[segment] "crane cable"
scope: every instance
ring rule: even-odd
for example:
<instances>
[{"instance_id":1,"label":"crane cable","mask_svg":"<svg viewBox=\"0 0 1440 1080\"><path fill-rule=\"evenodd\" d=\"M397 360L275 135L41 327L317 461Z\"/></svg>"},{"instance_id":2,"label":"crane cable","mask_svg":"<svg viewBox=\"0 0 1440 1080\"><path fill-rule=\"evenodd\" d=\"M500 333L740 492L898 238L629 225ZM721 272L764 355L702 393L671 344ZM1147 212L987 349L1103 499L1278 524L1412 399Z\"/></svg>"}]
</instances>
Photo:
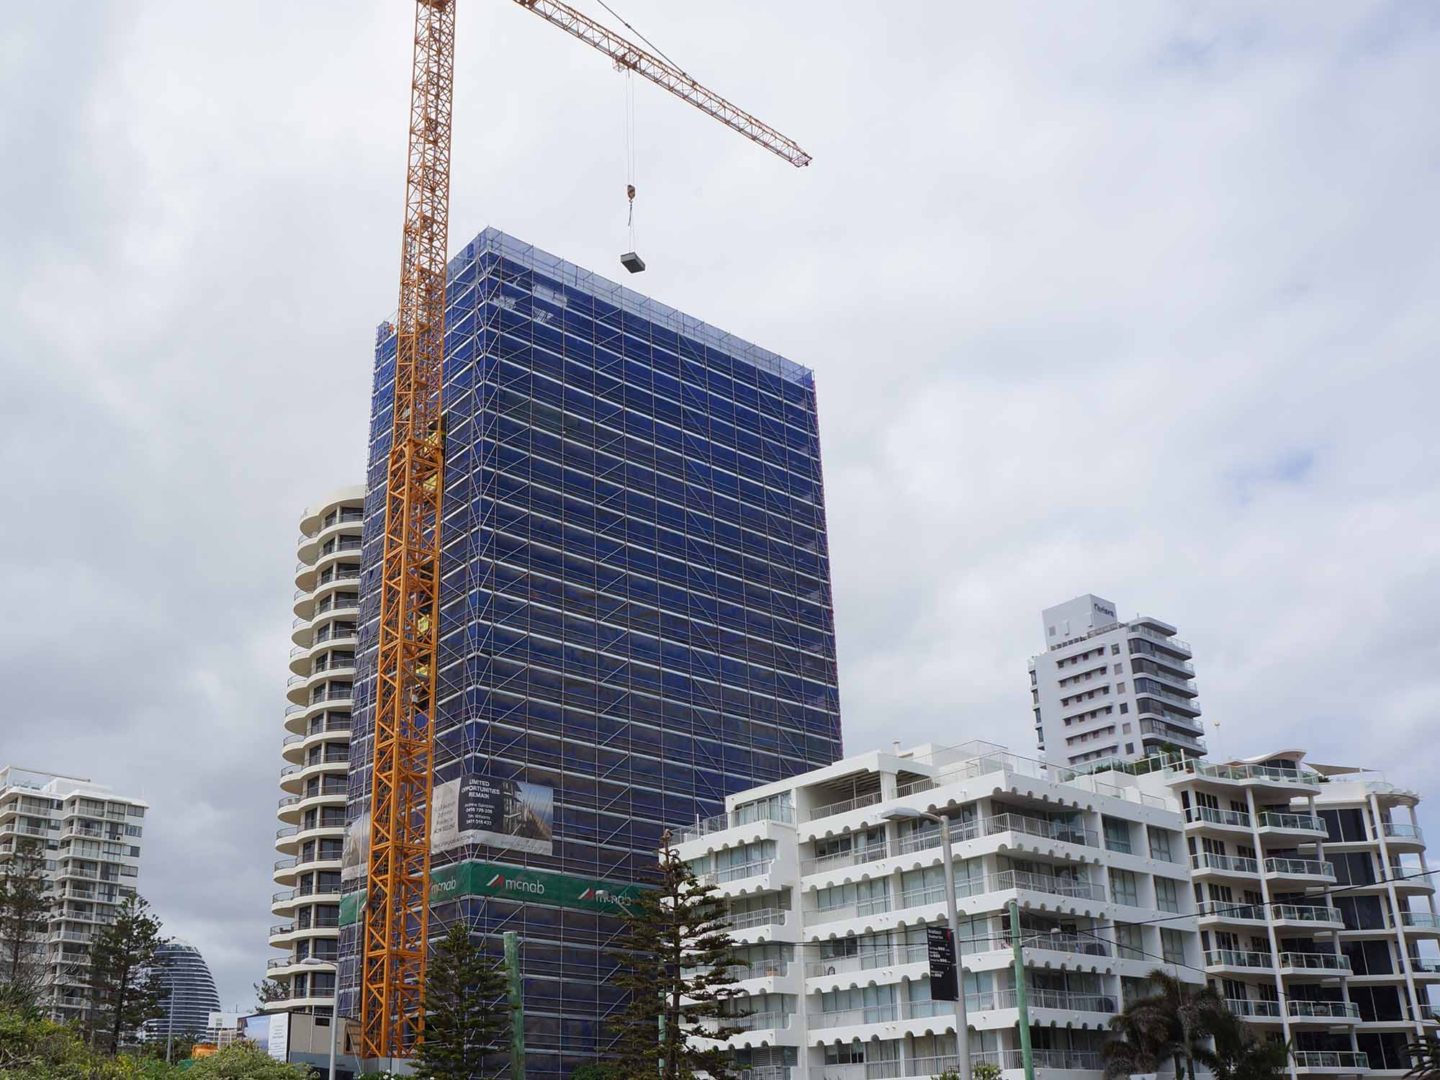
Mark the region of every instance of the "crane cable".
<instances>
[{"instance_id":1,"label":"crane cable","mask_svg":"<svg viewBox=\"0 0 1440 1080\"><path fill-rule=\"evenodd\" d=\"M626 191L628 203L627 222L629 237L629 251L633 252L638 251L634 217L634 204L636 195L635 178L635 115L633 71L627 67L625 71L625 126L626 156Z\"/></svg>"}]
</instances>

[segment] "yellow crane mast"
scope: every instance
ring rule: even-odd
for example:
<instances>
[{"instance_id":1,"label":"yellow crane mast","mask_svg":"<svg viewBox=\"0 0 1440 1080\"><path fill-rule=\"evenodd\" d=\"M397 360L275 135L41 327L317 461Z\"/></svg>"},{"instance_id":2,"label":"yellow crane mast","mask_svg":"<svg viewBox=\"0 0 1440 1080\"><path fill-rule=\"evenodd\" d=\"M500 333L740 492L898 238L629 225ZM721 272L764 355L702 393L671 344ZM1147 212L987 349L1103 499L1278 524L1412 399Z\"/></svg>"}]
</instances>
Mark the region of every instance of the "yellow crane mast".
<instances>
[{"instance_id":1,"label":"yellow crane mast","mask_svg":"<svg viewBox=\"0 0 1440 1080\"><path fill-rule=\"evenodd\" d=\"M387 459L371 781L371 834L360 942L360 1055L368 1060L409 1056L423 1029L423 990L427 955L430 810L437 659L444 452L442 393L446 299L446 265L456 0L417 0L391 435ZM624 38L559 0L513 0L609 56L618 67L632 70L798 167L812 160L795 142L697 82L672 63Z\"/></svg>"}]
</instances>

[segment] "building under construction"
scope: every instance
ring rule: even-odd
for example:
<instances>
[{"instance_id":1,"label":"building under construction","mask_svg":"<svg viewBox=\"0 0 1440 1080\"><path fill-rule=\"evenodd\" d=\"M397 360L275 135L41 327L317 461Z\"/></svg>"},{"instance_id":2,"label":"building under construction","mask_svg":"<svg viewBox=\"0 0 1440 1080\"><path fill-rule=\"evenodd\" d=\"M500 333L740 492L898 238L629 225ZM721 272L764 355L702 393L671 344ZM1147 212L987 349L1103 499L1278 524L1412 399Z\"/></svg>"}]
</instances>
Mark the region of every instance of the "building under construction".
<instances>
[{"instance_id":1,"label":"building under construction","mask_svg":"<svg viewBox=\"0 0 1440 1080\"><path fill-rule=\"evenodd\" d=\"M615 906L653 869L660 834L721 812L725 795L833 762L841 750L832 612L815 394L810 370L493 230L484 231L450 262L443 392L445 459L440 636L430 820L432 941L462 919L497 953L504 930L521 935L528 1073L559 1077L603 1051L610 1037L604 1022L622 1006L614 975ZM357 849L368 832L383 517L396 349L394 327L382 323L377 339L362 560L360 625L348 818ZM340 1016L358 1014L358 928L364 858L354 858L341 911Z\"/></svg>"}]
</instances>

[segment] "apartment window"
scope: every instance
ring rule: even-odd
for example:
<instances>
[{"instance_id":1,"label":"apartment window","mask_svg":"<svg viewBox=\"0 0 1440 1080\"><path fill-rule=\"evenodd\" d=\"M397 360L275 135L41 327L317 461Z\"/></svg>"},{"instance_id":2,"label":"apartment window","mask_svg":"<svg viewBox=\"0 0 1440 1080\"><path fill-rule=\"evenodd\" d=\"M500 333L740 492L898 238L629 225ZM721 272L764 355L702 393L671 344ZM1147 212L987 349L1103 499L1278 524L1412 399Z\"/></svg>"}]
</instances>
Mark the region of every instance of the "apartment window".
<instances>
[{"instance_id":1,"label":"apartment window","mask_svg":"<svg viewBox=\"0 0 1440 1080\"><path fill-rule=\"evenodd\" d=\"M1124 693L1126 690L1126 684L1122 681L1117 683L1116 689L1118 693Z\"/></svg>"},{"instance_id":2,"label":"apartment window","mask_svg":"<svg viewBox=\"0 0 1440 1080\"><path fill-rule=\"evenodd\" d=\"M1152 858L1171 862L1175 861L1173 850L1172 834L1168 830L1152 827L1148 830L1150 852Z\"/></svg>"},{"instance_id":3,"label":"apartment window","mask_svg":"<svg viewBox=\"0 0 1440 1080\"><path fill-rule=\"evenodd\" d=\"M1105 816L1102 821L1105 845L1108 850L1125 853L1130 853L1132 849L1130 838L1130 824L1123 820Z\"/></svg>"},{"instance_id":4,"label":"apartment window","mask_svg":"<svg viewBox=\"0 0 1440 1080\"><path fill-rule=\"evenodd\" d=\"M131 805L126 807L126 812L128 816L137 817L143 817L145 813L144 807Z\"/></svg>"},{"instance_id":5,"label":"apartment window","mask_svg":"<svg viewBox=\"0 0 1440 1080\"><path fill-rule=\"evenodd\" d=\"M1159 910L1174 913L1180 913L1179 890L1176 880L1160 877L1155 877L1154 881L1156 897L1156 905Z\"/></svg>"},{"instance_id":6,"label":"apartment window","mask_svg":"<svg viewBox=\"0 0 1440 1080\"><path fill-rule=\"evenodd\" d=\"M1162 927L1160 931L1162 954L1165 962L1175 964L1182 964L1186 963L1185 939L1183 934L1176 930Z\"/></svg>"},{"instance_id":7,"label":"apartment window","mask_svg":"<svg viewBox=\"0 0 1440 1080\"><path fill-rule=\"evenodd\" d=\"M1117 955L1122 958L1131 959L1144 959L1141 927L1137 925L1117 922L1114 927L1115 939L1117 947Z\"/></svg>"},{"instance_id":8,"label":"apartment window","mask_svg":"<svg viewBox=\"0 0 1440 1080\"><path fill-rule=\"evenodd\" d=\"M1120 714L1128 714L1129 710L1129 706L1128 703L1122 702L1119 707Z\"/></svg>"},{"instance_id":9,"label":"apartment window","mask_svg":"<svg viewBox=\"0 0 1440 1080\"><path fill-rule=\"evenodd\" d=\"M1120 652L1120 648L1119 644L1111 644L1111 651L1112 655L1118 655Z\"/></svg>"},{"instance_id":10,"label":"apartment window","mask_svg":"<svg viewBox=\"0 0 1440 1080\"><path fill-rule=\"evenodd\" d=\"M1128 870L1110 870L1110 897L1116 904L1127 904L1133 907L1140 907L1140 888L1133 874Z\"/></svg>"}]
</instances>

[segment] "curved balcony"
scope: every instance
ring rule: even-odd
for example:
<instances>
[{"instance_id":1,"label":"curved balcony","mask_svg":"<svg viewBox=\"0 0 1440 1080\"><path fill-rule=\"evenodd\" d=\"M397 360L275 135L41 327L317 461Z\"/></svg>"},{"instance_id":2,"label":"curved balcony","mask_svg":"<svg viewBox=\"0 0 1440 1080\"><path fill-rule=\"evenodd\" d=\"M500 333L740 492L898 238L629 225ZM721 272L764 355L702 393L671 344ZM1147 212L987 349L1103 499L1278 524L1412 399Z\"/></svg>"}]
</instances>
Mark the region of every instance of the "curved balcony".
<instances>
[{"instance_id":1,"label":"curved balcony","mask_svg":"<svg viewBox=\"0 0 1440 1080\"><path fill-rule=\"evenodd\" d=\"M1427 935L1440 934L1440 915L1428 912L1412 911L1403 911L1401 915L1401 925L1413 935Z\"/></svg>"},{"instance_id":2,"label":"curved balcony","mask_svg":"<svg viewBox=\"0 0 1440 1080\"><path fill-rule=\"evenodd\" d=\"M1185 809L1186 827L1208 825L1220 828L1250 832L1252 828L1252 820L1249 812L1215 808L1197 805Z\"/></svg>"},{"instance_id":3,"label":"curved balcony","mask_svg":"<svg viewBox=\"0 0 1440 1080\"><path fill-rule=\"evenodd\" d=\"M1271 905L1272 916L1278 929L1287 929L1291 928L1312 930L1331 929L1339 930L1344 928L1343 918L1338 909L1323 903L1314 905L1277 903Z\"/></svg>"},{"instance_id":4,"label":"curved balcony","mask_svg":"<svg viewBox=\"0 0 1440 1080\"><path fill-rule=\"evenodd\" d=\"M1425 847L1423 832L1417 825L1388 821L1383 823L1383 833L1387 842L1387 846L1408 849L1421 849Z\"/></svg>"},{"instance_id":5,"label":"curved balcony","mask_svg":"<svg viewBox=\"0 0 1440 1080\"><path fill-rule=\"evenodd\" d=\"M363 547L359 527L355 526L354 535L340 534L319 544L314 550L313 557L308 559L302 558L297 562L294 572L294 585L298 591L309 591L313 589L320 574L337 563L345 561L354 562L360 560Z\"/></svg>"}]
</instances>

